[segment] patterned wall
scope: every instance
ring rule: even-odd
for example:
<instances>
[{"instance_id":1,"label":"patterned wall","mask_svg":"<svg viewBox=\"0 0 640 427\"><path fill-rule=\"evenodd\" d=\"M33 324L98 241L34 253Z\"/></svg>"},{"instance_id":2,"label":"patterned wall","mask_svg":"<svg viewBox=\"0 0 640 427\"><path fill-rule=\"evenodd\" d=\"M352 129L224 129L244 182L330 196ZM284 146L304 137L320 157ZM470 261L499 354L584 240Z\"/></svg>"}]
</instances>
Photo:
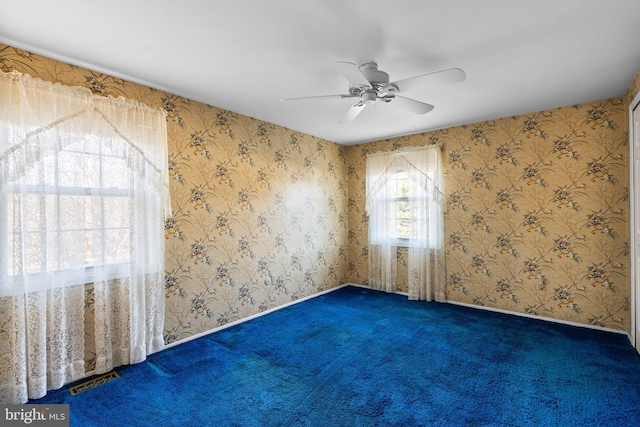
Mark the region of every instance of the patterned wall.
<instances>
[{"instance_id":1,"label":"patterned wall","mask_svg":"<svg viewBox=\"0 0 640 427\"><path fill-rule=\"evenodd\" d=\"M347 262L346 244L347 232L344 146L139 85L46 58L0 44L0 68L4 71L17 70L45 80L89 88L94 93L138 100L168 113L169 164L173 216L166 223L166 291L165 342L170 343L342 284L346 274ZM93 301L88 287L87 313L90 320Z\"/></svg>"},{"instance_id":2,"label":"patterned wall","mask_svg":"<svg viewBox=\"0 0 640 427\"><path fill-rule=\"evenodd\" d=\"M628 90L627 95L627 104L631 105L630 104L638 93L640 93L640 69L636 74Z\"/></svg>"},{"instance_id":3,"label":"patterned wall","mask_svg":"<svg viewBox=\"0 0 640 427\"><path fill-rule=\"evenodd\" d=\"M628 257L629 245L628 216L628 115L624 97L580 105L349 147L347 158L349 181L349 253L356 255L349 258L348 282L367 283L367 228L365 211L365 162L367 153L440 142L443 146L448 210L445 216L447 299L459 302L613 328L629 330L629 304ZM405 252L398 251L399 272L406 269ZM399 285L406 292L406 280Z\"/></svg>"},{"instance_id":4,"label":"patterned wall","mask_svg":"<svg viewBox=\"0 0 640 427\"><path fill-rule=\"evenodd\" d=\"M167 262L165 341L171 343L346 282L367 284L367 226L364 208L365 161L367 153L440 142L444 149L448 212L445 218L447 260L447 296L449 300L607 327L629 330L627 109L629 96L640 87L640 79L637 75L626 98L618 98L349 147L344 147L281 127L9 47L0 44L0 68L5 71L15 69L46 80L87 87L95 93L132 98L168 112L169 154L173 216L166 224ZM399 275L406 271L406 253L398 250ZM398 285L406 292L406 279ZM88 289L88 313L92 303Z\"/></svg>"}]
</instances>

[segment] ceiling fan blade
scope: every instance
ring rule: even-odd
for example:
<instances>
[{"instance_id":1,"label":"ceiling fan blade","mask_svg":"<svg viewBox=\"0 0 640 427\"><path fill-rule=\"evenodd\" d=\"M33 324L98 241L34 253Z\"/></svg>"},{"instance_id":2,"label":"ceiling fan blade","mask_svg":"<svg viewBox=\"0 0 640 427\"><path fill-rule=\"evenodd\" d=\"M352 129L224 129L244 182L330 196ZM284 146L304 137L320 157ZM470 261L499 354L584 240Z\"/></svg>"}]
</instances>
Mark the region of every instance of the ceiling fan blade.
<instances>
[{"instance_id":1,"label":"ceiling fan blade","mask_svg":"<svg viewBox=\"0 0 640 427\"><path fill-rule=\"evenodd\" d=\"M466 76L465 72L461 69L457 68L453 68L447 70L421 75L389 83L383 87L383 90L394 85L398 92L403 92L430 87L437 85L459 82L465 80Z\"/></svg>"},{"instance_id":2,"label":"ceiling fan blade","mask_svg":"<svg viewBox=\"0 0 640 427\"><path fill-rule=\"evenodd\" d=\"M354 104L344 115L339 121L338 123L341 124L347 123L353 121L361 112L367 105L368 104L361 102L357 102L359 103Z\"/></svg>"},{"instance_id":3,"label":"ceiling fan blade","mask_svg":"<svg viewBox=\"0 0 640 427\"><path fill-rule=\"evenodd\" d=\"M408 111L412 112L416 114L425 114L429 112L434 109L433 105L425 103L412 99L396 95L395 96L391 103L396 105Z\"/></svg>"},{"instance_id":4,"label":"ceiling fan blade","mask_svg":"<svg viewBox=\"0 0 640 427\"><path fill-rule=\"evenodd\" d=\"M335 64L338 70L348 81L350 86L356 85L360 85L364 86L371 87L371 85L364 75L360 71L356 64L344 61L336 61Z\"/></svg>"},{"instance_id":5,"label":"ceiling fan blade","mask_svg":"<svg viewBox=\"0 0 640 427\"><path fill-rule=\"evenodd\" d=\"M310 96L306 97L288 98L282 99L279 101L294 101L298 100L317 99L337 99L352 98L356 97L355 95L345 94L337 94L336 95L332 95Z\"/></svg>"}]
</instances>

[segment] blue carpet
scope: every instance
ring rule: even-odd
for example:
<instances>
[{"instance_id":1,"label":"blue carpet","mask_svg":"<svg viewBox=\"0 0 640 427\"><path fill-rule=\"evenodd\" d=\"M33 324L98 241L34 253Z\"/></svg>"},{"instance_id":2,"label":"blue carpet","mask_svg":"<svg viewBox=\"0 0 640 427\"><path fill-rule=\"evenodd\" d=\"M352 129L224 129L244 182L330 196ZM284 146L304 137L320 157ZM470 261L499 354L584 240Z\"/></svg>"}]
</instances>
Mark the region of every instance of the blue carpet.
<instances>
[{"instance_id":1,"label":"blue carpet","mask_svg":"<svg viewBox=\"0 0 640 427\"><path fill-rule=\"evenodd\" d=\"M640 358L624 335L568 326L453 305L409 301L406 297L354 287L346 287L152 355L146 362L116 369L122 377L72 397L66 388L50 392L45 398L30 403L69 403L72 426L453 426L640 426Z\"/></svg>"}]
</instances>

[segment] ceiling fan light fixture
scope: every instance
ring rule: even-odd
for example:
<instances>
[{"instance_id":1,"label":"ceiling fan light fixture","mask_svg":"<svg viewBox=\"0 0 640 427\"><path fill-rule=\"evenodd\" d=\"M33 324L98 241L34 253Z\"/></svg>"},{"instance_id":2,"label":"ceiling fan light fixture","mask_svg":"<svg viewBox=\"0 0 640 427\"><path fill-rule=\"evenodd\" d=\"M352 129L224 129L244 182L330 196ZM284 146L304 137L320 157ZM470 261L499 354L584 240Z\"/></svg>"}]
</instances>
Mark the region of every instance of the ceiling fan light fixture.
<instances>
[{"instance_id":1,"label":"ceiling fan light fixture","mask_svg":"<svg viewBox=\"0 0 640 427\"><path fill-rule=\"evenodd\" d=\"M362 101L366 104L374 104L377 98L377 93L374 91L366 91L361 95Z\"/></svg>"}]
</instances>

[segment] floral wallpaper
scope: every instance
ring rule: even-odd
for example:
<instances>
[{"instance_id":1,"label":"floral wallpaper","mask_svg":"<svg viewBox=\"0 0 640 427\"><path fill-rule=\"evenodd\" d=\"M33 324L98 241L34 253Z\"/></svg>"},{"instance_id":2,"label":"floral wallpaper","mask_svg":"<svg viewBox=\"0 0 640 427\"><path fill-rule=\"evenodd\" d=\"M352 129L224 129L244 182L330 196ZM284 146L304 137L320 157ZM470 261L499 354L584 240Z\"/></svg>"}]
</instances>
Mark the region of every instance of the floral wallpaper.
<instances>
[{"instance_id":1,"label":"floral wallpaper","mask_svg":"<svg viewBox=\"0 0 640 427\"><path fill-rule=\"evenodd\" d=\"M173 215L166 223L166 288L165 343L172 343L347 282L367 285L367 218L365 212L365 163L367 153L440 142L443 146L448 211L445 215L447 298L452 301L629 331L628 130L628 103L640 87L637 75L627 96L398 138L347 147L258 120L0 44L0 70L17 70L45 80L86 87L98 94L128 97L168 112L169 161ZM398 275L406 274L406 252L398 250ZM87 286L87 322L92 320L92 288ZM406 292L406 278L398 286Z\"/></svg>"},{"instance_id":2,"label":"floral wallpaper","mask_svg":"<svg viewBox=\"0 0 640 427\"><path fill-rule=\"evenodd\" d=\"M443 145L445 164L445 180L448 208L445 218L447 300L611 328L629 330L630 314L629 298L628 161L628 112L623 97L513 117L349 147L347 154L349 189L349 253L354 255L349 260L348 282L367 283L367 218L365 212L365 166L367 153L392 150L403 147L439 143ZM398 272L406 268L406 251L398 250ZM406 278L399 286L406 291Z\"/></svg>"},{"instance_id":3,"label":"floral wallpaper","mask_svg":"<svg viewBox=\"0 0 640 427\"><path fill-rule=\"evenodd\" d=\"M630 106L630 104L638 93L640 93L640 69L636 74L628 90L627 95L627 102Z\"/></svg>"},{"instance_id":4,"label":"floral wallpaper","mask_svg":"<svg viewBox=\"0 0 640 427\"><path fill-rule=\"evenodd\" d=\"M343 146L274 125L119 79L66 64L5 45L0 45L0 69L7 71L16 70L45 80L89 88L93 93L134 99L167 112L168 128L170 187L173 215L166 223L166 287L165 340L168 344L342 284L347 270L346 166ZM92 322L93 288L87 285L87 322ZM88 340L88 360L91 365L91 336Z\"/></svg>"}]
</instances>

